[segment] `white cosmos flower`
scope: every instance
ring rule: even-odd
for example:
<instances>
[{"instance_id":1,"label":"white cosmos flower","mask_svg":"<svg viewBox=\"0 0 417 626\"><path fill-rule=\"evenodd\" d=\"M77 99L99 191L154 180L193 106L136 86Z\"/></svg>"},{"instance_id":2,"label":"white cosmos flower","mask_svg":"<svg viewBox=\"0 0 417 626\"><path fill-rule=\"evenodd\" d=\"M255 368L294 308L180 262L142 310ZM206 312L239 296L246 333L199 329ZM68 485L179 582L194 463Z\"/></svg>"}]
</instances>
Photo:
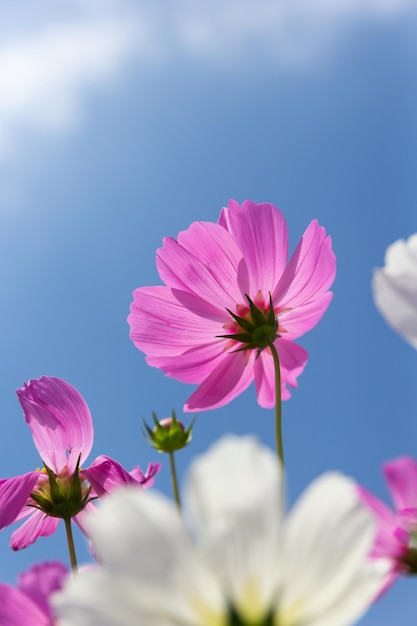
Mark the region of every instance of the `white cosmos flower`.
<instances>
[{"instance_id":1,"label":"white cosmos flower","mask_svg":"<svg viewBox=\"0 0 417 626\"><path fill-rule=\"evenodd\" d=\"M417 233L409 237L407 241L398 240L387 248L385 256L385 267L375 270L373 280L373 292L376 305L380 312L387 322L415 348L417 348Z\"/></svg>"},{"instance_id":2,"label":"white cosmos flower","mask_svg":"<svg viewBox=\"0 0 417 626\"><path fill-rule=\"evenodd\" d=\"M251 437L227 436L193 462L185 489L186 525L168 498L156 494L123 487L105 498L99 510L89 521L89 529L102 566L79 573L71 580L65 590L56 596L56 607L62 626L250 626L345 626L353 623L363 613L384 583L386 569L366 559L374 540L375 530L372 516L358 498L356 486L350 479L335 473L325 474L313 482L285 519L282 510L282 480L275 455Z\"/></svg>"}]
</instances>

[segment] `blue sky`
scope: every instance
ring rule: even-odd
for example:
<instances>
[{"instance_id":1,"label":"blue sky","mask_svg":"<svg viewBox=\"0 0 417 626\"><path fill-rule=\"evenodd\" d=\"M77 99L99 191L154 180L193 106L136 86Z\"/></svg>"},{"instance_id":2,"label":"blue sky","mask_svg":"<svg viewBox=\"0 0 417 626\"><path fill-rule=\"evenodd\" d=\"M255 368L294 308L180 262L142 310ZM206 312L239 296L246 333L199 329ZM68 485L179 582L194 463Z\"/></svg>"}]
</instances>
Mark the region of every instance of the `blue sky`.
<instances>
[{"instance_id":1,"label":"blue sky","mask_svg":"<svg viewBox=\"0 0 417 626\"><path fill-rule=\"evenodd\" d=\"M17 1L0 6L0 166L1 392L3 435L0 439L0 476L7 477L29 471L40 464L14 391L25 381L46 374L65 378L82 393L92 410L96 439L90 459L106 453L129 467L162 459L148 447L141 434L141 418L150 419L152 410L164 418L174 406L179 414L192 389L147 366L143 355L129 342L127 320L133 288L160 283L155 266L155 253L165 235L175 236L195 220L216 221L221 208L230 198L272 202L280 207L288 222L292 249L310 221L316 217L332 237L338 265L333 302L320 324L299 341L311 356L292 398L283 406L284 440L288 473L288 500L291 504L314 477L329 468L344 471L388 501L380 469L382 462L405 453L417 456L417 353L385 325L373 303L370 286L373 267L382 266L385 249L391 242L417 232L415 171L417 158L416 2L411 0L319 0L252 3L246 0L207 3L176 0L169 3L92 1L57 3ZM258 408L253 388L226 407L199 415L192 445L177 457L181 475L192 457L226 432L254 432L268 445L274 446L273 412ZM416 623L415 580L402 580L359 622L365 626ZM0 532L1 580L13 582L20 570L43 558L67 558L63 531L15 555L8 546L10 528ZM170 494L168 467L164 467L155 486ZM82 536L76 535L80 559L89 557Z\"/></svg>"}]
</instances>

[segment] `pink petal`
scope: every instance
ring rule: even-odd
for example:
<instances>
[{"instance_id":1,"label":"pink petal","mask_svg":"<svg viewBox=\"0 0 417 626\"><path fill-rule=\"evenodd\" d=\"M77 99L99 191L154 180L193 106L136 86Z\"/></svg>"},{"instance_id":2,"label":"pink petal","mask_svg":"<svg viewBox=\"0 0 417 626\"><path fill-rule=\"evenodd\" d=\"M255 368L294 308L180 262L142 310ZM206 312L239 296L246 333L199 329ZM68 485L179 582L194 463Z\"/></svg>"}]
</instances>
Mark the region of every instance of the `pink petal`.
<instances>
[{"instance_id":1,"label":"pink petal","mask_svg":"<svg viewBox=\"0 0 417 626\"><path fill-rule=\"evenodd\" d=\"M93 440L93 426L90 412L86 403L77 390L65 381L58 378L44 376L38 380L31 380L22 388L17 390L17 395L24 412L24 417L32 432L34 443L44 463L58 474L66 465L73 473L80 453L83 464L91 449Z\"/></svg>"},{"instance_id":2,"label":"pink petal","mask_svg":"<svg viewBox=\"0 0 417 626\"><path fill-rule=\"evenodd\" d=\"M287 227L284 217L277 207L268 203L257 204L251 201L245 201L240 208L235 200L229 202L228 208L224 208L219 219L219 223L230 232L240 247L247 266L250 279L250 290L245 292L254 297L259 289L266 298L268 293L272 294L280 279L286 265L288 252L288 242Z\"/></svg>"},{"instance_id":3,"label":"pink petal","mask_svg":"<svg viewBox=\"0 0 417 626\"><path fill-rule=\"evenodd\" d=\"M86 520L90 519L90 516L96 513L98 509L93 500L87 503L87 504L82 511L72 518L75 523L80 529L86 537L89 537L89 534L87 530L87 525Z\"/></svg>"},{"instance_id":4,"label":"pink petal","mask_svg":"<svg viewBox=\"0 0 417 626\"><path fill-rule=\"evenodd\" d=\"M403 509L397 513L396 517L397 519L398 529L396 530L396 534L400 539L408 544L411 536L414 532L417 526L417 508L409 508L407 509Z\"/></svg>"},{"instance_id":5,"label":"pink petal","mask_svg":"<svg viewBox=\"0 0 417 626\"><path fill-rule=\"evenodd\" d=\"M294 388L298 387L297 378L303 371L308 359L308 354L306 350L297 344L280 337L275 343L278 352L281 370L281 383L284 386L282 398L286 399L290 397L290 394L286 387L288 385Z\"/></svg>"},{"instance_id":6,"label":"pink petal","mask_svg":"<svg viewBox=\"0 0 417 626\"><path fill-rule=\"evenodd\" d=\"M360 486L358 492L361 499L369 508L375 516L378 525L376 537L372 551L372 556L379 558L390 558L395 560L402 555L404 546L397 540L394 534L397 526L395 514L379 499L364 488Z\"/></svg>"},{"instance_id":7,"label":"pink petal","mask_svg":"<svg viewBox=\"0 0 417 626\"><path fill-rule=\"evenodd\" d=\"M180 232L178 236L178 243L205 264L216 277L223 283L230 282L231 287L235 292L236 298L246 293L249 287L247 267L242 254L242 250L224 229L210 222L195 222L185 231Z\"/></svg>"},{"instance_id":8,"label":"pink petal","mask_svg":"<svg viewBox=\"0 0 417 626\"><path fill-rule=\"evenodd\" d=\"M275 370L272 355L266 351L263 351L255 362L254 371L254 375L258 402L261 407L266 408L270 408L274 407L276 394L275 389Z\"/></svg>"},{"instance_id":9,"label":"pink petal","mask_svg":"<svg viewBox=\"0 0 417 626\"><path fill-rule=\"evenodd\" d=\"M169 376L186 383L197 384L202 382L221 363L227 354L224 349L226 342L225 340L217 340L215 344L205 345L191 349L179 355L166 357L153 357L149 356L146 360L148 364L159 368Z\"/></svg>"},{"instance_id":10,"label":"pink petal","mask_svg":"<svg viewBox=\"0 0 417 626\"><path fill-rule=\"evenodd\" d=\"M294 309L290 309L278 315L279 323L286 331L283 335L284 339L292 340L299 337L313 328L320 320L328 307L334 293L328 291L318 299L307 304L298 306Z\"/></svg>"},{"instance_id":11,"label":"pink petal","mask_svg":"<svg viewBox=\"0 0 417 626\"><path fill-rule=\"evenodd\" d=\"M98 497L101 497L116 487L125 484L135 484L141 487L141 483L137 481L136 477L138 474L138 467L133 471L133 475L126 470L121 464L109 457L103 455L96 458L90 467L82 471L82 475L89 481ZM145 479L142 473L140 479ZM154 474L158 470L154 467Z\"/></svg>"},{"instance_id":12,"label":"pink petal","mask_svg":"<svg viewBox=\"0 0 417 626\"><path fill-rule=\"evenodd\" d=\"M26 505L23 508L18 515L15 520L15 522L17 522L27 518L28 517L33 514L33 508L37 506L35 502L32 498L29 498Z\"/></svg>"},{"instance_id":13,"label":"pink petal","mask_svg":"<svg viewBox=\"0 0 417 626\"><path fill-rule=\"evenodd\" d=\"M136 346L147 354L154 356L167 356L180 354L189 348L213 341L215 336L222 332L222 324L229 320L229 316L226 311L219 314L218 310L190 294L178 293L174 294L169 288L163 286L139 288L133 292L134 299L128 321L131 328L130 337Z\"/></svg>"},{"instance_id":14,"label":"pink petal","mask_svg":"<svg viewBox=\"0 0 417 626\"><path fill-rule=\"evenodd\" d=\"M414 459L404 456L383 465L383 470L393 502L398 510L405 509L410 509L417 508L417 463Z\"/></svg>"},{"instance_id":15,"label":"pink petal","mask_svg":"<svg viewBox=\"0 0 417 626\"><path fill-rule=\"evenodd\" d=\"M136 482L140 484L142 488L148 488L152 486L154 482L154 478L156 474L160 471L161 467L161 463L149 463L146 473L144 475L139 466L136 466L129 472Z\"/></svg>"},{"instance_id":16,"label":"pink petal","mask_svg":"<svg viewBox=\"0 0 417 626\"><path fill-rule=\"evenodd\" d=\"M330 237L326 237L325 229L319 226L318 222L315 220L310 223L292 256L276 289L273 294L273 302L279 301L281 308L293 308L305 304L322 296L329 288L334 280L336 269L335 255L332 250Z\"/></svg>"},{"instance_id":17,"label":"pink petal","mask_svg":"<svg viewBox=\"0 0 417 626\"><path fill-rule=\"evenodd\" d=\"M33 513L17 530L12 533L10 544L11 548L16 551L23 549L35 542L38 537L44 536L48 536L54 533L58 526L59 518L51 517L39 510L35 509Z\"/></svg>"},{"instance_id":18,"label":"pink petal","mask_svg":"<svg viewBox=\"0 0 417 626\"><path fill-rule=\"evenodd\" d=\"M49 619L48 624L54 624L54 618L50 606L50 598L51 594L63 588L63 584L69 573L65 565L58 561L53 561L49 562L44 562L40 564L36 564L20 574L18 580L18 588L30 598ZM28 610L27 614L32 615Z\"/></svg>"},{"instance_id":19,"label":"pink petal","mask_svg":"<svg viewBox=\"0 0 417 626\"><path fill-rule=\"evenodd\" d=\"M39 477L39 472L29 472L29 473L8 479L4 479L0 480L0 529L1 529L15 522L25 508L25 506L34 487Z\"/></svg>"},{"instance_id":20,"label":"pink petal","mask_svg":"<svg viewBox=\"0 0 417 626\"><path fill-rule=\"evenodd\" d=\"M111 489L120 484L133 482L133 478L129 474L127 470L123 468L120 464L109 457L102 455L95 459L90 467L82 470L82 474L90 483L95 493L100 497L112 490Z\"/></svg>"},{"instance_id":21,"label":"pink petal","mask_svg":"<svg viewBox=\"0 0 417 626\"><path fill-rule=\"evenodd\" d=\"M6 584L0 583L0 624L7 626L51 626L52 623L48 615L43 611L24 593L21 590Z\"/></svg>"},{"instance_id":22,"label":"pink petal","mask_svg":"<svg viewBox=\"0 0 417 626\"><path fill-rule=\"evenodd\" d=\"M244 293L240 290L238 282L238 271L243 275L242 284L244 289L247 285L247 276L243 270L244 262L240 251L236 243L227 231L216 224L199 222L194 222L187 231L181 232L177 240L168 237L164 239L164 246L157 251L157 263L158 271L163 281L171 288L191 293L220 309L232 308L243 299Z\"/></svg>"},{"instance_id":23,"label":"pink petal","mask_svg":"<svg viewBox=\"0 0 417 626\"><path fill-rule=\"evenodd\" d=\"M236 352L230 354L226 353L224 358L201 384L188 400L184 406L184 411L187 412L212 409L220 407L228 403L247 388L252 381L254 376L253 369L253 364L255 356L255 351L249 352Z\"/></svg>"},{"instance_id":24,"label":"pink petal","mask_svg":"<svg viewBox=\"0 0 417 626\"><path fill-rule=\"evenodd\" d=\"M296 344L281 338L275 342L278 353L280 362L281 382L281 400L289 399L290 395L287 384L293 387L297 386L297 378L302 372L307 361L308 356L305 350ZM275 369L272 356L269 351L264 350L255 362L255 367L254 371L258 402L263 408L271 408L275 406L276 399L275 386Z\"/></svg>"}]
</instances>

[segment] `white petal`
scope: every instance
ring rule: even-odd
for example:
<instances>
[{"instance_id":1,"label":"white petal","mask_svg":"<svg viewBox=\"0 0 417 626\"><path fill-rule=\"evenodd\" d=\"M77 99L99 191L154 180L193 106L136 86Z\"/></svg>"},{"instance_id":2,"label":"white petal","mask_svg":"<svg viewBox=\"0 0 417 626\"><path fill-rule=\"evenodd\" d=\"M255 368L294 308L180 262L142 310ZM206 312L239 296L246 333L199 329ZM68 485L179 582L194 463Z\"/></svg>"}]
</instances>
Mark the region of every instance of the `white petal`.
<instances>
[{"instance_id":1,"label":"white petal","mask_svg":"<svg viewBox=\"0 0 417 626\"><path fill-rule=\"evenodd\" d=\"M216 578L202 557L197 554L185 530L180 516L168 500L154 492L145 492L133 487L125 487L115 491L104 498L98 512L87 520L87 528L104 570L98 574L80 572L60 601L63 614L76 615L82 603L96 616L101 609L102 598L106 596L105 611L115 619L111 606L122 606L127 621L108 621L114 624L147 623L147 616L152 616L157 624L171 624L182 623L193 626L204 626L207 610L215 615L219 625L223 623L224 597ZM86 624L102 623L91 618ZM75 617L67 623L80 624ZM135 620L130 619L135 614Z\"/></svg>"},{"instance_id":2,"label":"white petal","mask_svg":"<svg viewBox=\"0 0 417 626\"><path fill-rule=\"evenodd\" d=\"M386 568L377 569L374 563L367 558L372 546L375 534L375 523L370 513L358 498L356 486L351 480L339 474L327 473L315 480L309 487L291 512L286 521L284 534L285 542L283 557L285 578L282 596L279 602L283 624L301 623L305 626L346 626L355 622L375 597L385 580Z\"/></svg>"},{"instance_id":3,"label":"white petal","mask_svg":"<svg viewBox=\"0 0 417 626\"><path fill-rule=\"evenodd\" d=\"M377 308L389 324L410 343L413 347L417 348L417 234L413 234L407 241L399 240L393 243L386 251L384 268L375 270L372 284L374 297Z\"/></svg>"},{"instance_id":4,"label":"white petal","mask_svg":"<svg viewBox=\"0 0 417 626\"><path fill-rule=\"evenodd\" d=\"M189 520L196 533L200 548L204 551L221 579L227 594L248 621L260 619L271 604L279 583L279 567L280 531L282 515L282 478L275 454L252 437L227 436L211 447L209 451L193 462L185 491Z\"/></svg>"},{"instance_id":5,"label":"white petal","mask_svg":"<svg viewBox=\"0 0 417 626\"><path fill-rule=\"evenodd\" d=\"M98 569L83 572L70 579L64 591L53 596L52 601L59 619L60 626L95 626L99 624L103 626L130 626L139 622L142 626L171 626L172 622L162 616L148 613L142 603L144 592L149 591L139 587L130 580L123 577L116 577L104 569ZM155 607L161 606L156 603Z\"/></svg>"},{"instance_id":6,"label":"white petal","mask_svg":"<svg viewBox=\"0 0 417 626\"><path fill-rule=\"evenodd\" d=\"M242 511L255 509L261 506L261 514L265 512L269 517L274 516L274 520L280 521L282 514L281 504L282 500L282 477L280 473L276 456L269 448L260 444L256 438L250 436L242 437L227 435L212 446L206 453L198 457L192 462L185 485L186 514L193 528L201 535L208 535L232 523L236 524ZM268 492L268 498L263 497Z\"/></svg>"}]
</instances>

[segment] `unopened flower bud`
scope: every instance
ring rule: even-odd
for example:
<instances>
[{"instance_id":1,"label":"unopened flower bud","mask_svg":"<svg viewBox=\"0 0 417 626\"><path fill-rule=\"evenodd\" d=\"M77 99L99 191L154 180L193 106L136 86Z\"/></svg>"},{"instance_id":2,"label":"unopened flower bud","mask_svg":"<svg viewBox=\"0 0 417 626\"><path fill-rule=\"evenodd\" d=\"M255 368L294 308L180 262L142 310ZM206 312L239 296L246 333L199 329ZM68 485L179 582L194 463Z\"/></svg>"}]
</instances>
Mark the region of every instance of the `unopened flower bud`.
<instances>
[{"instance_id":1,"label":"unopened flower bud","mask_svg":"<svg viewBox=\"0 0 417 626\"><path fill-rule=\"evenodd\" d=\"M192 428L195 422L196 415L186 430L182 422L178 421L173 410L172 416L158 420L155 413L153 413L154 427L151 428L144 422L149 442L159 452L171 453L175 451L183 448L190 443L192 436Z\"/></svg>"}]
</instances>

